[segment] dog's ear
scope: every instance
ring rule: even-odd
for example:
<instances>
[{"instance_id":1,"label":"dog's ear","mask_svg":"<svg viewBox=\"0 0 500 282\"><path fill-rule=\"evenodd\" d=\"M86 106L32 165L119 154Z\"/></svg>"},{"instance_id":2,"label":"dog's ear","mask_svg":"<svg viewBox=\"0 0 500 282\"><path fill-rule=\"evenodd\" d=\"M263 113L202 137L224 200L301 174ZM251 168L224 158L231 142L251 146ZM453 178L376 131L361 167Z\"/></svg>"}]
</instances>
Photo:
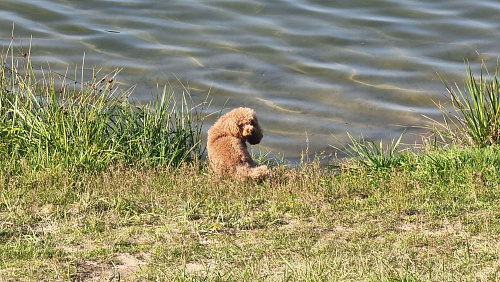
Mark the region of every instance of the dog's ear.
<instances>
[{"instance_id":1,"label":"dog's ear","mask_svg":"<svg viewBox=\"0 0 500 282\"><path fill-rule=\"evenodd\" d=\"M233 136L240 137L241 135L240 129L236 122L230 121L229 123L228 121L227 128L228 130Z\"/></svg>"}]
</instances>

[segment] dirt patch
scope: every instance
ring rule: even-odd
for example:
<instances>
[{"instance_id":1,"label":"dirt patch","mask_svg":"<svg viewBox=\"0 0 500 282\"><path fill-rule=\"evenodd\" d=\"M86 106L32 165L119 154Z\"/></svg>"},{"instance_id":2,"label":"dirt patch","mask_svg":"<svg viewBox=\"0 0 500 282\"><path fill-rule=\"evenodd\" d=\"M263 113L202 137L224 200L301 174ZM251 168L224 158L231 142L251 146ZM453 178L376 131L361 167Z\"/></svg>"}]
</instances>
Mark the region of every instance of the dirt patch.
<instances>
[{"instance_id":1,"label":"dirt patch","mask_svg":"<svg viewBox=\"0 0 500 282\"><path fill-rule=\"evenodd\" d=\"M140 260L128 253L121 253L123 254L119 254L116 258L122 263L120 264L115 266L116 271L118 271L120 275L120 277L125 278L130 276L140 270L140 266L146 263Z\"/></svg>"},{"instance_id":2,"label":"dirt patch","mask_svg":"<svg viewBox=\"0 0 500 282\"><path fill-rule=\"evenodd\" d=\"M185 268L185 272L189 274L193 274L201 272L205 272L207 273L215 269L216 265L214 261L208 261L206 262L192 262L186 263Z\"/></svg>"},{"instance_id":3,"label":"dirt patch","mask_svg":"<svg viewBox=\"0 0 500 282\"><path fill-rule=\"evenodd\" d=\"M463 226L459 223L461 222L449 224L451 223L443 224L442 228L430 229L425 226L421 224L405 222L401 224L395 229L401 232L414 232L422 234L427 236L431 236L440 237L454 235L463 235L464 233Z\"/></svg>"},{"instance_id":4,"label":"dirt patch","mask_svg":"<svg viewBox=\"0 0 500 282\"><path fill-rule=\"evenodd\" d=\"M127 281L134 276L135 273L140 270L141 265L146 264L129 253L121 253L116 256L116 262L114 266L110 264L93 261L84 261L77 264L77 276L75 277L75 281L101 281L116 279Z\"/></svg>"},{"instance_id":5,"label":"dirt patch","mask_svg":"<svg viewBox=\"0 0 500 282\"><path fill-rule=\"evenodd\" d=\"M204 270L204 266L202 264L196 263L187 263L185 267L187 273L196 273L201 271Z\"/></svg>"},{"instance_id":6,"label":"dirt patch","mask_svg":"<svg viewBox=\"0 0 500 282\"><path fill-rule=\"evenodd\" d=\"M73 254L77 252L89 252L96 249L96 246L91 244L92 243L84 243L84 244L77 246L60 246L59 248L65 252Z\"/></svg>"},{"instance_id":7,"label":"dirt patch","mask_svg":"<svg viewBox=\"0 0 500 282\"><path fill-rule=\"evenodd\" d=\"M84 261L77 264L77 276L75 277L75 281L99 281L104 280L105 277L109 277L113 276L112 266L108 264L92 261Z\"/></svg>"}]
</instances>

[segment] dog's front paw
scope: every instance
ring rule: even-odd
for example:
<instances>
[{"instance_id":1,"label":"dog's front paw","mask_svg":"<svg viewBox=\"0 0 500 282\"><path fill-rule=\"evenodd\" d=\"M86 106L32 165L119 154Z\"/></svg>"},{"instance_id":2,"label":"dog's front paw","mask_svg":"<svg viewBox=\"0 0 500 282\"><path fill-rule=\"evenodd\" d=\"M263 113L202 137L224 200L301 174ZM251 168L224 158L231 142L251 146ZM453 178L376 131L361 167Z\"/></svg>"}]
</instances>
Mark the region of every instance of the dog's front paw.
<instances>
[{"instance_id":1,"label":"dog's front paw","mask_svg":"<svg viewBox=\"0 0 500 282\"><path fill-rule=\"evenodd\" d=\"M256 179L262 179L268 176L271 172L266 165L262 165L258 167L257 167L252 170L251 178Z\"/></svg>"}]
</instances>

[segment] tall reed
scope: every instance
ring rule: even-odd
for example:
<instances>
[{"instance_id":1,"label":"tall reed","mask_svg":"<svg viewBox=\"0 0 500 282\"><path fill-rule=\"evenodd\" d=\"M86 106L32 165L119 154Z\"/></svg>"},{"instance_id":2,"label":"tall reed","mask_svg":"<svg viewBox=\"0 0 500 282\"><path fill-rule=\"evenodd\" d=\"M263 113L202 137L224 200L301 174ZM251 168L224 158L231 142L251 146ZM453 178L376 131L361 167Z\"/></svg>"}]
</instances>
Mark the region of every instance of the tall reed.
<instances>
[{"instance_id":1,"label":"tall reed","mask_svg":"<svg viewBox=\"0 0 500 282\"><path fill-rule=\"evenodd\" d=\"M0 157L10 159L11 167L24 163L35 169L61 166L72 169L99 169L118 162L128 165L145 166L165 165L177 167L184 162L192 161L200 157L202 152L200 147L203 104L193 108L189 93L184 92L178 99L173 91L166 87L159 90L155 100L144 106L128 100L132 90L120 90L115 83L118 70L99 79L94 71L92 80L79 86L63 86L58 90L55 85L54 78L50 73L38 81L27 54L15 58L12 51L9 59L2 53L0 71Z\"/></svg>"}]
</instances>

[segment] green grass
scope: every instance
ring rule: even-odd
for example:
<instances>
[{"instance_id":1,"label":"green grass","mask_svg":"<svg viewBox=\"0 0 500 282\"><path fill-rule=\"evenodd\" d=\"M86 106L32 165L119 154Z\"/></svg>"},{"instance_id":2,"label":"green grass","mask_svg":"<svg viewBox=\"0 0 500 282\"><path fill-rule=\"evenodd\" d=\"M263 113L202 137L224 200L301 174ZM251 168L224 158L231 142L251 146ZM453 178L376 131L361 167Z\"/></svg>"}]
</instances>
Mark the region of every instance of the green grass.
<instances>
[{"instance_id":1,"label":"green grass","mask_svg":"<svg viewBox=\"0 0 500 282\"><path fill-rule=\"evenodd\" d=\"M102 169L117 162L141 167L146 166L166 165L176 167L200 157L202 153L200 143L203 108L193 107L188 93L183 93L181 99L176 99L174 92L165 88L158 91L156 100L146 105L140 105L129 100L130 91L122 91L115 85L117 72L98 78L99 73L92 73L93 80L79 87L75 84L57 89L52 76L48 75L40 81L35 78L35 73L28 59L14 60L10 67L6 66L7 56L2 55L2 64L0 71L0 155L10 160L8 164L10 170L15 170L24 165L37 169L48 169L56 167L77 171Z\"/></svg>"},{"instance_id":2,"label":"green grass","mask_svg":"<svg viewBox=\"0 0 500 282\"><path fill-rule=\"evenodd\" d=\"M348 168L336 174L318 164L295 168L275 167L276 176L263 182L240 183L211 176L197 165L187 165L175 170L164 166L146 169L127 168L122 166L111 167L100 173L71 174L67 172L56 176L47 171L27 171L15 177L1 174L2 187L0 210L0 256L2 263L0 277L16 279L23 278L56 280L121 278L127 280L266 280L321 281L344 280L494 280L499 278L500 202L499 151L490 149L460 149L434 152L428 155L409 158L407 167L380 169L366 167Z\"/></svg>"},{"instance_id":3,"label":"green grass","mask_svg":"<svg viewBox=\"0 0 500 282\"><path fill-rule=\"evenodd\" d=\"M444 147L429 146L420 151L410 150L400 151L400 138L387 145L351 138L352 144L342 147L352 155L332 169L316 160L291 167L283 165L283 159L270 160L262 151L255 159L272 165L274 176L259 182L240 182L211 175L200 156L201 109L190 107L188 95L177 97L167 90L159 91L158 100L146 106L136 105L127 99L130 93L116 90L114 74L92 81L82 87L58 90L50 79L35 80L28 61L19 56L19 63L2 64L0 87L0 280L33 280L216 281L464 281L500 281L500 151L494 146L476 143L465 146L456 142Z\"/></svg>"}]
</instances>

